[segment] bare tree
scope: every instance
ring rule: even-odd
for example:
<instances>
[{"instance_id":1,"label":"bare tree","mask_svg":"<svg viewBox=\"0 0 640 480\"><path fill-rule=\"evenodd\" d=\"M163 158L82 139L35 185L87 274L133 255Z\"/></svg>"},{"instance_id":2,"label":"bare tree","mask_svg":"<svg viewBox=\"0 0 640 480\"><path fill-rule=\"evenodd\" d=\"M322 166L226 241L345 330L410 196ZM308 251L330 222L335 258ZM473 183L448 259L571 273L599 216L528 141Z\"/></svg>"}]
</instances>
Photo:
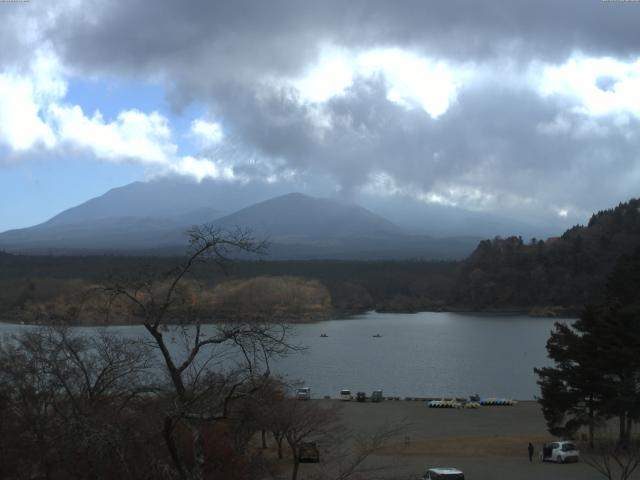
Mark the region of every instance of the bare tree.
<instances>
[{"instance_id":1,"label":"bare tree","mask_svg":"<svg viewBox=\"0 0 640 480\"><path fill-rule=\"evenodd\" d=\"M339 423L339 406L322 406L317 402L303 402L289 398L285 398L281 402L275 416L275 421L280 426L274 427L274 431L278 429L290 448L291 457L293 466L291 476L291 480L297 480L300 462L300 451L302 444L312 441L320 443L332 443L342 429Z\"/></svg>"},{"instance_id":2,"label":"bare tree","mask_svg":"<svg viewBox=\"0 0 640 480\"><path fill-rule=\"evenodd\" d=\"M154 346L159 352L170 385L172 404L166 413L163 426L163 437L178 475L183 480L202 480L205 472L205 455L203 427L227 419L230 405L234 400L255 394L264 384L270 373L269 361L272 357L285 354L293 349L287 342L288 326L250 320L202 326L202 307L207 307L200 300L202 289L190 277L195 267L209 260L223 268L233 253L254 254L264 252L265 244L254 239L250 232L239 230L228 232L207 225L190 230L190 253L178 268L159 278L149 278L127 283L113 283L105 287L109 297L110 312L120 302L124 301L131 313L141 320ZM176 432L180 425L186 427L191 434L191 457L187 460L178 445ZM172 348L171 339L177 337L181 340L182 351Z\"/></svg>"},{"instance_id":3,"label":"bare tree","mask_svg":"<svg viewBox=\"0 0 640 480\"><path fill-rule=\"evenodd\" d=\"M128 429L132 422L138 423L137 415L132 412L145 395L142 378L148 366L148 355L144 348L127 339L101 334L89 337L74 334L63 328L43 328L24 332L4 340L0 348L0 379L5 395L3 418L11 420L11 437L7 440L17 447L13 468L15 475L31 478L109 478L110 474L130 479L147 478L152 474L147 464L141 469L136 467L139 455L131 450L134 442Z\"/></svg>"},{"instance_id":4,"label":"bare tree","mask_svg":"<svg viewBox=\"0 0 640 480\"><path fill-rule=\"evenodd\" d=\"M408 425L405 421L395 424L384 424L370 434L348 432L334 443L330 457L334 467L325 469L316 480L347 480L355 478L364 478L371 479L388 477L379 477L375 476L387 470L387 466L368 467L364 465L366 460L377 451L405 431Z\"/></svg>"},{"instance_id":5,"label":"bare tree","mask_svg":"<svg viewBox=\"0 0 640 480\"><path fill-rule=\"evenodd\" d=\"M581 454L583 461L599 473L605 478L609 480L629 480L640 465L640 437L631 437L629 444L623 445L618 441L612 438L604 437L595 440L593 447L587 444L583 445L581 449Z\"/></svg>"}]
</instances>

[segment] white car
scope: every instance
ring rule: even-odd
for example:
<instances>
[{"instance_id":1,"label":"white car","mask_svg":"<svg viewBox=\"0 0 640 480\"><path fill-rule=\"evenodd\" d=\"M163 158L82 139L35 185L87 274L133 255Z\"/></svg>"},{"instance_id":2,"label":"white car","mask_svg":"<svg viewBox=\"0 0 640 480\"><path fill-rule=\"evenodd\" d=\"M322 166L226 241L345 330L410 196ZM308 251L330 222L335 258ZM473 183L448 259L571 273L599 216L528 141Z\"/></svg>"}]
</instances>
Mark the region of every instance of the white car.
<instances>
[{"instance_id":1,"label":"white car","mask_svg":"<svg viewBox=\"0 0 640 480\"><path fill-rule=\"evenodd\" d=\"M422 478L422 480L464 480L464 473L456 468L446 467L439 467L437 468L430 468L425 474Z\"/></svg>"},{"instance_id":2,"label":"white car","mask_svg":"<svg viewBox=\"0 0 640 480\"><path fill-rule=\"evenodd\" d=\"M555 442L551 442L544 445L539 455L542 462L549 461L553 461L558 463L575 462L579 462L579 452L574 443L569 441L557 441Z\"/></svg>"},{"instance_id":3,"label":"white car","mask_svg":"<svg viewBox=\"0 0 640 480\"><path fill-rule=\"evenodd\" d=\"M296 396L298 400L310 400L311 396L311 391L310 387L308 387L298 388Z\"/></svg>"},{"instance_id":4,"label":"white car","mask_svg":"<svg viewBox=\"0 0 640 480\"><path fill-rule=\"evenodd\" d=\"M340 391L340 395L339 397L341 401L350 401L352 400L352 396L351 391L347 389L344 389Z\"/></svg>"}]
</instances>

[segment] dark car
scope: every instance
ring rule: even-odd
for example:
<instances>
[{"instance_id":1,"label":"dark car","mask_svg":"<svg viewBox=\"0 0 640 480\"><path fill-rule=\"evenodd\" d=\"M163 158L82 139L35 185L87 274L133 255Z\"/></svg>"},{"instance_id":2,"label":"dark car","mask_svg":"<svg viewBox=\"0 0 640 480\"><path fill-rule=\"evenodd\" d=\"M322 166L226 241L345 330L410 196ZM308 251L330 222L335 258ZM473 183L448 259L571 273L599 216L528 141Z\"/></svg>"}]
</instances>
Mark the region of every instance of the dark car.
<instances>
[{"instance_id":1,"label":"dark car","mask_svg":"<svg viewBox=\"0 0 640 480\"><path fill-rule=\"evenodd\" d=\"M371 397L371 401L374 402L382 402L384 398L383 395L383 391L381 390L374 390L372 393Z\"/></svg>"},{"instance_id":2,"label":"dark car","mask_svg":"<svg viewBox=\"0 0 640 480\"><path fill-rule=\"evenodd\" d=\"M315 442L307 442L305 443L301 443L298 449L298 459L300 463L319 463L319 451Z\"/></svg>"},{"instance_id":3,"label":"dark car","mask_svg":"<svg viewBox=\"0 0 640 480\"><path fill-rule=\"evenodd\" d=\"M359 402L365 402L366 400L366 396L365 392L357 392L356 397L356 401Z\"/></svg>"}]
</instances>

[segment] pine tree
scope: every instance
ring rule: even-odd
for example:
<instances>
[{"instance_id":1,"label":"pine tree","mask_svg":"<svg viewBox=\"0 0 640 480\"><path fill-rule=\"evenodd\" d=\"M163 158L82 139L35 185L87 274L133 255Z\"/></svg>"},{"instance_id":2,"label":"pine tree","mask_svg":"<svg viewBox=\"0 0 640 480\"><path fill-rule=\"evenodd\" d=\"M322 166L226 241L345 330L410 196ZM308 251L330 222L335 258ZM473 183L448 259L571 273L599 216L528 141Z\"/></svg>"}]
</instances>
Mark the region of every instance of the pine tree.
<instances>
[{"instance_id":1,"label":"pine tree","mask_svg":"<svg viewBox=\"0 0 640 480\"><path fill-rule=\"evenodd\" d=\"M619 442L624 445L629 443L632 424L640 419L640 298L640 248L634 254L621 257L608 283L605 304L587 306L579 319L570 325L557 323L547 343L547 351L556 366L535 369L541 389L540 401L550 434L562 436L573 436L582 426L588 426L591 444L595 427L610 418L617 417L619 421Z\"/></svg>"}]
</instances>

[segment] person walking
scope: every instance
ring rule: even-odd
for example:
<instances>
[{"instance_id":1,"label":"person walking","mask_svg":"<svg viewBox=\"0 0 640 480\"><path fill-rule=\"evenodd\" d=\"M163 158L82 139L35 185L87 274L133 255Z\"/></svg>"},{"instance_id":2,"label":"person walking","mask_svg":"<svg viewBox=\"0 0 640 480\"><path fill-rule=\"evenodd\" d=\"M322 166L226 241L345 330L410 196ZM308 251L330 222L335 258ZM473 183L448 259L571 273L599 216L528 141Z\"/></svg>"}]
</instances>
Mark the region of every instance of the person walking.
<instances>
[{"instance_id":1,"label":"person walking","mask_svg":"<svg viewBox=\"0 0 640 480\"><path fill-rule=\"evenodd\" d=\"M528 446L527 450L528 448L529 461L532 462L534 451L534 446L529 442Z\"/></svg>"}]
</instances>

